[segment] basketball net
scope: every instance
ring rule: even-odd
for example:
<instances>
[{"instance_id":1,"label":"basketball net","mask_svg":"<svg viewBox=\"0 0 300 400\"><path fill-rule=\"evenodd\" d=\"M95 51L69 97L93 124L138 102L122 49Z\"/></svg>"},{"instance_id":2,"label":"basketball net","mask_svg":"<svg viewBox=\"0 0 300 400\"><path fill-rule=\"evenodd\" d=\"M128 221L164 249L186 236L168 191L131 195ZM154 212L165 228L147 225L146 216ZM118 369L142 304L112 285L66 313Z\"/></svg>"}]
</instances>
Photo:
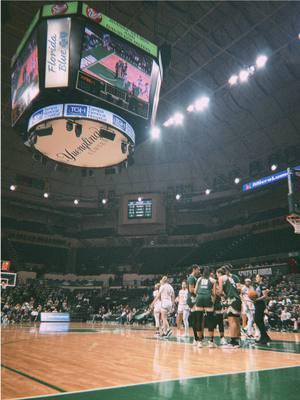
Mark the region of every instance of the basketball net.
<instances>
[{"instance_id":1,"label":"basketball net","mask_svg":"<svg viewBox=\"0 0 300 400\"><path fill-rule=\"evenodd\" d=\"M295 234L300 234L300 216L299 216L295 214L290 214L292 215L288 215L286 219L294 228Z\"/></svg>"}]
</instances>

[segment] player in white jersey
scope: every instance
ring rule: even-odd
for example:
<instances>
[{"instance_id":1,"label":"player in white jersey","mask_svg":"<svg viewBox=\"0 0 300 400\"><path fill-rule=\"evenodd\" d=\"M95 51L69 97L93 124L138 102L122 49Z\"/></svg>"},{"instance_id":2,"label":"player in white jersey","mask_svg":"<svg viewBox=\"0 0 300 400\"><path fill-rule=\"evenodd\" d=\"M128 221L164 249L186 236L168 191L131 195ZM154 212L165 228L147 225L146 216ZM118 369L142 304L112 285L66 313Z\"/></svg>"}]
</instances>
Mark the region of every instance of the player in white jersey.
<instances>
[{"instance_id":1,"label":"player in white jersey","mask_svg":"<svg viewBox=\"0 0 300 400\"><path fill-rule=\"evenodd\" d=\"M159 301L158 299L154 305L154 309L153 311L155 322L156 331L155 335L157 336L160 335L160 321L161 307L161 303L160 298ZM159 292L160 285L161 284L157 283L154 288L155 289L153 292L153 298L155 299Z\"/></svg>"},{"instance_id":2,"label":"player in white jersey","mask_svg":"<svg viewBox=\"0 0 300 400\"><path fill-rule=\"evenodd\" d=\"M187 285L185 281L183 281L181 290L179 292L178 296L176 299L177 303L178 301L177 318L177 334L180 336L182 324L183 321L185 332L183 336L188 336L189 324L189 320L188 322L190 312L189 307L187 303L188 297L188 292Z\"/></svg>"},{"instance_id":3,"label":"player in white jersey","mask_svg":"<svg viewBox=\"0 0 300 400\"><path fill-rule=\"evenodd\" d=\"M254 290L253 286L251 284L251 280L250 278L246 278L244 282L244 285L241 290L242 308L242 316L245 315L248 323L243 326L243 330L247 335L249 338L253 337L253 328L254 318L255 308L253 300L251 300L248 294L249 290Z\"/></svg>"},{"instance_id":4,"label":"player in white jersey","mask_svg":"<svg viewBox=\"0 0 300 400\"><path fill-rule=\"evenodd\" d=\"M175 299L174 290L172 286L168 283L168 279L165 275L160 282L160 286L159 291L157 295L153 301L150 307L154 307L156 302L160 300L161 302L161 307L162 329L162 338L168 338L172 333L172 332L169 326L168 319L168 314L172 311L174 304Z\"/></svg>"}]
</instances>

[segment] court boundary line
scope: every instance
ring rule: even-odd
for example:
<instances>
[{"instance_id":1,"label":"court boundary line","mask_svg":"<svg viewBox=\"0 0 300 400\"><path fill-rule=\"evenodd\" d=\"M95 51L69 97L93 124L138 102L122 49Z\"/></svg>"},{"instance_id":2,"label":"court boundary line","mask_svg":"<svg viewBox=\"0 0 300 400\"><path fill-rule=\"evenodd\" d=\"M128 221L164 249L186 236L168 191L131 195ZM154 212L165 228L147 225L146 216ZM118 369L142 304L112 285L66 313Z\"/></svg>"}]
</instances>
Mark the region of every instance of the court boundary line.
<instances>
[{"instance_id":1,"label":"court boundary line","mask_svg":"<svg viewBox=\"0 0 300 400\"><path fill-rule=\"evenodd\" d=\"M24 377L32 380L40 384L48 387L61 393L69 393L64 389L59 387L51 384L47 382L28 374L22 371L1 363L1 367L15 373L20 375Z\"/></svg>"},{"instance_id":2,"label":"court boundary line","mask_svg":"<svg viewBox=\"0 0 300 400\"><path fill-rule=\"evenodd\" d=\"M111 386L107 387L101 387L90 389L85 389L83 390L66 392L58 394L51 394L42 396L20 397L14 399L17 400L25 400L46 398L50 398L58 395L61 396L65 396L74 394L85 393L96 391L111 390L131 387L163 383L181 381L191 380L195 379L208 378L231 375L236 375L250 373L269 371L296 368L300 368L300 364L297 365L277 367L273 368L268 368L256 370L248 370L235 372L231 372L215 374L197 375L189 377L177 378L173 379L169 379L150 381L140 383L136 383L124 385Z\"/></svg>"}]
</instances>

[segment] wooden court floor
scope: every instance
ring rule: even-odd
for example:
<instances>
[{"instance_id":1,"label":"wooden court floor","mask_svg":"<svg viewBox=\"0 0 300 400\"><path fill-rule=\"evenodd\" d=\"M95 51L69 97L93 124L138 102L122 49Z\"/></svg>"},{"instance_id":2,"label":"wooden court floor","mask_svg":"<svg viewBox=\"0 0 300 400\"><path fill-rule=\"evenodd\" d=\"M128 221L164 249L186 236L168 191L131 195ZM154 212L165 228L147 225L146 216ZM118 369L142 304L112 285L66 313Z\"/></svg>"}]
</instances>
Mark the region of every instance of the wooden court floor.
<instances>
[{"instance_id":1,"label":"wooden court floor","mask_svg":"<svg viewBox=\"0 0 300 400\"><path fill-rule=\"evenodd\" d=\"M251 346L246 343L239 349L205 348L199 349L192 346L192 338L178 338L174 329L174 335L168 342L154 338L152 329L139 327L122 327L97 324L51 324L32 326L12 326L2 328L2 375L1 393L3 399L27 398L80 399L119 400L162 399L183 400L198 397L206 400L217 399L274 400L278 399L295 400L300 398L300 335L288 333L284 334L275 333L271 334L273 340L270 346Z\"/></svg>"}]
</instances>

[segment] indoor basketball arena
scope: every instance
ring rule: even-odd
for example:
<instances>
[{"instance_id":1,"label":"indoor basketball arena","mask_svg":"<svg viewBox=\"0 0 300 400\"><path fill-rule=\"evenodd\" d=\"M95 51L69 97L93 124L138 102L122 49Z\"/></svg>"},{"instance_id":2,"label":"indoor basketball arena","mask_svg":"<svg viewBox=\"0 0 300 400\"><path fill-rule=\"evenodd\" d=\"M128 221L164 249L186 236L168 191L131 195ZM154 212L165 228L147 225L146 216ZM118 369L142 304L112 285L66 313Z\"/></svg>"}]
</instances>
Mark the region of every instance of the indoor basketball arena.
<instances>
[{"instance_id":1,"label":"indoor basketball arena","mask_svg":"<svg viewBox=\"0 0 300 400\"><path fill-rule=\"evenodd\" d=\"M98 400L297 400L300 390L300 3L281 1L85 1L54 2L46 1L1 1L2 38L2 83L1 278L1 399Z\"/></svg>"}]
</instances>

